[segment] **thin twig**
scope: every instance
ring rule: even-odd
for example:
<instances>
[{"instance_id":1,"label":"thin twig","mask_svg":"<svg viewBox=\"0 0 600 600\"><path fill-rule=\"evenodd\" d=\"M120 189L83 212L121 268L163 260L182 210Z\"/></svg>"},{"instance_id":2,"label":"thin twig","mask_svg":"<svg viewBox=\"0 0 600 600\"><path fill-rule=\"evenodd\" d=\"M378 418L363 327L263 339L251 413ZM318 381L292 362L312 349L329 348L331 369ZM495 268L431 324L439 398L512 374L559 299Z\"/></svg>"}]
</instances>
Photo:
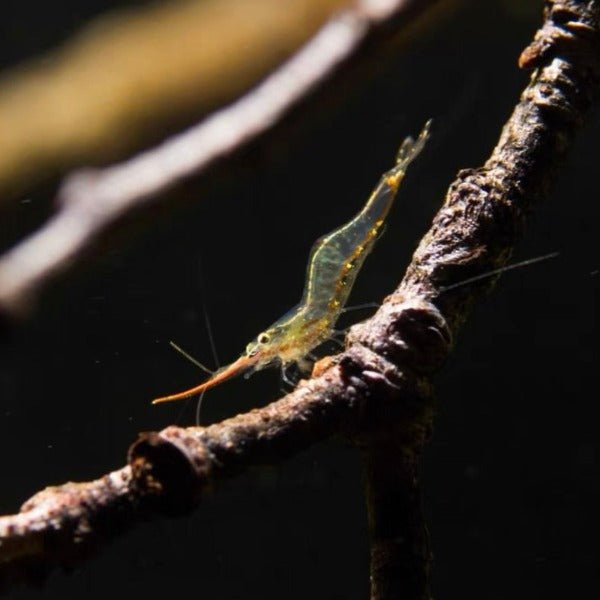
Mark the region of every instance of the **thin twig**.
<instances>
[{"instance_id":1,"label":"thin twig","mask_svg":"<svg viewBox=\"0 0 600 600\"><path fill-rule=\"evenodd\" d=\"M107 514L127 515L129 525L142 515L182 512L195 508L207 486L254 464L280 462L284 457L335 433L344 433L356 439L364 449L369 471L369 511L373 529L372 599L396 599L398 590L413 590L411 600L427 598L429 559L424 525L417 513L419 502L418 459L430 428L432 411L430 377L439 370L451 349L452 341L477 298L489 287L489 281L442 291L461 280L506 263L523 229L525 215L545 196L575 134L598 91L600 68L600 7L599 2L556 0L547 3L545 23L521 63L536 68L490 159L481 168L461 171L447 193L447 198L417 250L401 284L370 320L352 328L347 340L349 347L340 355L317 363L313 377L280 401L207 428L171 428L144 436L129 450L130 469L120 470L121 484L113 486L104 479L91 483L49 488L24 505L20 514L0 519L0 576L6 580L31 577L31 569L69 564L104 539L120 533L122 523L114 524ZM389 498L398 498L406 515L391 510ZM393 469L395 457L401 462L396 475L384 467L384 461ZM400 578L412 568L413 587Z\"/></svg>"}]
</instances>

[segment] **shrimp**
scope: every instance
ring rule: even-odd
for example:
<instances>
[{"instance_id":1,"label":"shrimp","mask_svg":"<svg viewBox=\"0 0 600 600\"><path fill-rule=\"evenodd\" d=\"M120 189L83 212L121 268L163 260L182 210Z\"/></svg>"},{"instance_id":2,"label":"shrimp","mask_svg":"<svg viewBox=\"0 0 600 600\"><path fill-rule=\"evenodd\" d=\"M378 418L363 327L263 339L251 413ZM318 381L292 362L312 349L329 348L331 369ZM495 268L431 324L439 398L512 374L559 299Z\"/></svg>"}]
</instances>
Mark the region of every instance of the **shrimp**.
<instances>
[{"instance_id":1,"label":"shrimp","mask_svg":"<svg viewBox=\"0 0 600 600\"><path fill-rule=\"evenodd\" d=\"M394 167L383 175L361 211L348 222L316 241L310 252L303 295L298 304L248 344L243 354L234 362L218 370L204 382L188 390L157 398L151 403L155 404L183 399L200 394L234 376L244 373L248 376L256 371L280 364L285 377L285 369L296 363L302 364L311 350L331 338L335 331L334 326L343 310L359 271L381 232L386 217L390 210L399 187L409 165L422 150L429 136L431 121L427 121L416 141L410 137L406 138L399 149Z\"/></svg>"}]
</instances>

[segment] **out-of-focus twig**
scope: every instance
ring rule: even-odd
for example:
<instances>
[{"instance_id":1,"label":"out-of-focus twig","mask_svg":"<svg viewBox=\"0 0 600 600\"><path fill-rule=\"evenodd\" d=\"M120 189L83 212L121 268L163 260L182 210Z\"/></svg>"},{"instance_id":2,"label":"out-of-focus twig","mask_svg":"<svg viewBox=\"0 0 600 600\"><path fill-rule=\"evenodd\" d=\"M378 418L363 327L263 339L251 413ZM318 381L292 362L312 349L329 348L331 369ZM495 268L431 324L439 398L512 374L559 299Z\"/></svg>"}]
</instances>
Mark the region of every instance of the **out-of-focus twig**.
<instances>
[{"instance_id":1,"label":"out-of-focus twig","mask_svg":"<svg viewBox=\"0 0 600 600\"><path fill-rule=\"evenodd\" d=\"M137 9L121 10L99 18L60 49L4 75L0 81L0 201L12 197L2 192L27 186L47 172L65 171L79 165L106 159L138 147L147 139L168 127L190 121L237 97L299 47L337 10L347 4L347 0L193 0L172 0Z\"/></svg>"},{"instance_id":2,"label":"out-of-focus twig","mask_svg":"<svg viewBox=\"0 0 600 600\"><path fill-rule=\"evenodd\" d=\"M59 193L60 207L58 213L39 230L0 258L0 312L9 317L24 315L45 285L74 263L83 259L87 250L118 221L185 177L202 172L219 159L239 150L275 125L290 109L331 78L336 69L358 53L367 41L372 40L385 28L409 21L440 0L358 0L348 9L335 15L300 51L253 90L230 106L215 113L202 123L123 163L101 170L87 170L76 173L67 178Z\"/></svg>"},{"instance_id":3,"label":"out-of-focus twig","mask_svg":"<svg viewBox=\"0 0 600 600\"><path fill-rule=\"evenodd\" d=\"M159 433L146 434L130 449L129 466L117 473L121 483L115 486L105 478L92 483L49 488L26 503L19 514L0 518L0 579L28 578L32 568L69 564L104 538L119 534L121 527L105 515L128 515L130 524L142 514L183 512L196 506L208 485L255 464L279 462L286 456L337 432L355 438L366 454L370 522L372 526L372 600L391 600L402 596L410 600L426 600L429 596L428 576L430 559L419 503L418 461L432 422L430 377L439 369L451 349L452 341L475 301L491 286L488 279L449 289L453 284L506 263L522 230L525 216L545 195L576 132L598 92L600 80L600 3L581 0L555 0L547 2L545 25L522 56L521 65L535 69L489 160L482 168L460 171L428 233L424 236L398 289L385 301L373 318L352 328L343 354L318 363L312 378L280 401L205 429L171 427Z\"/></svg>"}]
</instances>

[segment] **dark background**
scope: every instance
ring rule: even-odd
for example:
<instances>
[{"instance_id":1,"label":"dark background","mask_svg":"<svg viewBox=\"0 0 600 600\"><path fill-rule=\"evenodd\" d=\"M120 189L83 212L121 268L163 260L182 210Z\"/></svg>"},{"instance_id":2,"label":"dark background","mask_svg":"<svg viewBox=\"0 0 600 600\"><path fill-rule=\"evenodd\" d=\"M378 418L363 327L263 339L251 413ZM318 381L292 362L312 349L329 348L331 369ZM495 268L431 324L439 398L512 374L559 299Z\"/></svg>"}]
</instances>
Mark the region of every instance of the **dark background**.
<instances>
[{"instance_id":1,"label":"dark background","mask_svg":"<svg viewBox=\"0 0 600 600\"><path fill-rule=\"evenodd\" d=\"M2 462L0 513L14 513L25 499L46 485L92 479L124 464L126 448L139 432L192 422L194 406L151 407L150 398L196 383L202 375L167 345L171 338L204 362L212 363L202 307L209 313L221 362L235 359L248 341L298 301L311 242L351 216L360 207L382 171L389 167L402 137L417 132L429 116L436 120L432 141L410 171L383 237L360 275L351 303L379 300L394 288L458 169L480 165L488 155L528 76L516 68L517 57L540 22L540 2L491 1L470 4L395 56L372 62L366 85L342 81L316 117L297 122L249 153L233 169L205 182L189 182L179 192L178 210L107 244L87 268L47 295L37 315L0 350L0 455ZM600 129L596 113L579 138L549 200L538 208L514 260L560 251L559 259L506 274L464 328L452 357L438 379L439 413L424 465L425 503L435 556L434 593L437 597L467 599L598 597L599 556L595 520L600 498L596 409L598 267L597 139ZM18 588L10 598L99 598L116 590L149 599L186 593L213 598L366 598L368 587L368 544L359 454L343 440L333 440L306 451L277 468L257 470L222 486L188 519L152 522L123 537L71 575L53 574L42 591ZM7 1L0 10L0 60L6 67L57 45L92 16L125 3L114 1ZM273 371L225 384L206 396L202 420L212 422L266 403L279 395L278 373ZM2 246L23 235L47 214L54 181L17 199L1 222Z\"/></svg>"}]
</instances>

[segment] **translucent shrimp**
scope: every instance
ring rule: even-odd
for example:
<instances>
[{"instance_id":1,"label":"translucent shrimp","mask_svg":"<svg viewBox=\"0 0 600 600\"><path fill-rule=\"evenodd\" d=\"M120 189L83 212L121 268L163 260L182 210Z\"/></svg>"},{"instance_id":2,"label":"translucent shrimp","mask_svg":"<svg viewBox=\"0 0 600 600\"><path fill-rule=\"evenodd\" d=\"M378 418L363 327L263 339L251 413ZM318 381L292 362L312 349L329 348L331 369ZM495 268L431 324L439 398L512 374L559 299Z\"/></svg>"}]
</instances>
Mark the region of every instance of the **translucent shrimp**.
<instances>
[{"instance_id":1,"label":"translucent shrimp","mask_svg":"<svg viewBox=\"0 0 600 600\"><path fill-rule=\"evenodd\" d=\"M311 249L302 301L247 345L245 352L234 362L218 370L206 381L190 389L153 400L153 404L178 400L202 393L228 379L242 373L248 374L280 363L285 376L285 369L295 363L302 363L311 350L331 338L335 331L334 326L344 307L363 262L375 244L408 166L423 148L428 138L431 121L427 121L416 141L409 137L404 140L398 152L395 166L383 175L361 211L347 223L317 240Z\"/></svg>"}]
</instances>

